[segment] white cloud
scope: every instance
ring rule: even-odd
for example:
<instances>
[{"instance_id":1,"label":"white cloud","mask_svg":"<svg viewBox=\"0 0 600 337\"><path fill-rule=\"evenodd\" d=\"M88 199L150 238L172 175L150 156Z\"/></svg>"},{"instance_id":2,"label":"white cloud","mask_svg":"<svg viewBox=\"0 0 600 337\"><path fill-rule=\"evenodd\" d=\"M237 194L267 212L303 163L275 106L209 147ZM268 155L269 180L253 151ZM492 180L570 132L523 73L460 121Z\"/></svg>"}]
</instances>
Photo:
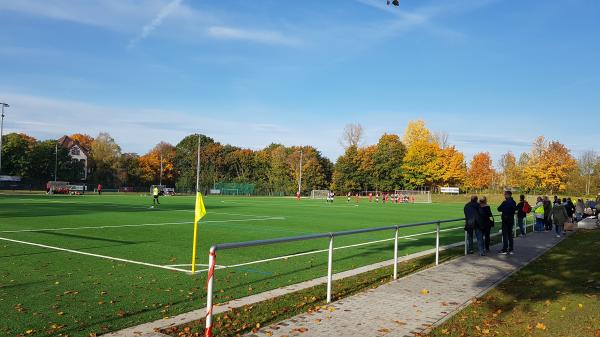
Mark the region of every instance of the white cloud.
<instances>
[{"instance_id":1,"label":"white cloud","mask_svg":"<svg viewBox=\"0 0 600 337\"><path fill-rule=\"evenodd\" d=\"M153 1L147 3L141 6L130 1L116 0L90 1L48 0L41 1L37 0L21 0L17 1L7 0L0 0L0 10L16 12L27 15L56 20L72 22L87 25L100 27L113 30L123 31L127 31L131 29L132 25L136 25L152 14L159 2Z\"/></svg>"},{"instance_id":2,"label":"white cloud","mask_svg":"<svg viewBox=\"0 0 600 337\"><path fill-rule=\"evenodd\" d=\"M261 120L259 111L250 107L243 113L236 112L234 108L226 111L212 111L200 108L189 110L169 110L140 107L114 106L45 97L12 92L0 92L0 96L12 106L6 111L5 128L6 133L15 132L23 132L40 139L57 138L65 134L77 133L86 133L94 136L101 132L109 132L117 141L125 152L145 153L161 140L176 144L187 135L198 132L205 134L222 143L257 149L262 148L275 141L288 145L300 144L300 136L304 134L297 126L288 127L269 120Z\"/></svg>"},{"instance_id":3,"label":"white cloud","mask_svg":"<svg viewBox=\"0 0 600 337\"><path fill-rule=\"evenodd\" d=\"M222 15L218 16L186 5L182 0L150 0L144 1L122 0L98 0L82 1L60 0L20 0L16 1L8 0L0 0L0 11L10 11L32 16L93 26L120 32L125 35L137 34L130 40L128 46L131 47L154 32L169 19L169 26L165 25L158 36L167 39L175 39L192 42L207 38L236 41L245 41L268 45L298 46L299 39L288 36L281 31L270 29L262 29L254 27L242 28L233 27L227 24L228 19Z\"/></svg>"},{"instance_id":4,"label":"white cloud","mask_svg":"<svg viewBox=\"0 0 600 337\"><path fill-rule=\"evenodd\" d=\"M358 2L366 5L386 12L395 17L391 23L387 25L388 30L388 34L395 34L409 31L417 29L422 29L440 37L450 39L463 38L464 34L439 24L442 18L461 14L475 10L493 3L499 0L447 0L438 3L434 2L430 5L422 5L408 11L403 3L402 7L387 6L384 1L374 0L355 0Z\"/></svg>"},{"instance_id":5,"label":"white cloud","mask_svg":"<svg viewBox=\"0 0 600 337\"><path fill-rule=\"evenodd\" d=\"M182 0L173 0L162 8L150 23L149 23L142 28L142 30L138 36L132 40L131 40L129 45L132 46L149 36L155 29L161 25L165 18L169 15L181 5Z\"/></svg>"},{"instance_id":6,"label":"white cloud","mask_svg":"<svg viewBox=\"0 0 600 337\"><path fill-rule=\"evenodd\" d=\"M233 27L221 26L210 26L207 31L208 35L214 38L221 39L241 40L266 44L291 46L295 46L299 45L299 41L300 40L283 35L281 32L268 30L262 30L242 29Z\"/></svg>"}]
</instances>

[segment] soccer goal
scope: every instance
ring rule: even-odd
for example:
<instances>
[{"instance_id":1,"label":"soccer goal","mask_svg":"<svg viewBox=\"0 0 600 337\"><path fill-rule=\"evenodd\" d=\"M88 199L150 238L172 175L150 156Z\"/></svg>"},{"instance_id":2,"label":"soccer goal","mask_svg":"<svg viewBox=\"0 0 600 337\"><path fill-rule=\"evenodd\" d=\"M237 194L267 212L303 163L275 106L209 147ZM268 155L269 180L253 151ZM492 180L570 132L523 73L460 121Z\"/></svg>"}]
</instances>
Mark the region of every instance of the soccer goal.
<instances>
[{"instance_id":1,"label":"soccer goal","mask_svg":"<svg viewBox=\"0 0 600 337\"><path fill-rule=\"evenodd\" d=\"M221 190L221 195L239 195L240 193L239 189L235 188L224 188L222 189Z\"/></svg>"},{"instance_id":2,"label":"soccer goal","mask_svg":"<svg viewBox=\"0 0 600 337\"><path fill-rule=\"evenodd\" d=\"M426 190L395 190L394 193L399 196L400 200L410 203L432 203L431 195L430 191Z\"/></svg>"},{"instance_id":3,"label":"soccer goal","mask_svg":"<svg viewBox=\"0 0 600 337\"><path fill-rule=\"evenodd\" d=\"M312 189L310 198L313 199L327 199L328 196L330 192L329 190L313 190Z\"/></svg>"}]
</instances>

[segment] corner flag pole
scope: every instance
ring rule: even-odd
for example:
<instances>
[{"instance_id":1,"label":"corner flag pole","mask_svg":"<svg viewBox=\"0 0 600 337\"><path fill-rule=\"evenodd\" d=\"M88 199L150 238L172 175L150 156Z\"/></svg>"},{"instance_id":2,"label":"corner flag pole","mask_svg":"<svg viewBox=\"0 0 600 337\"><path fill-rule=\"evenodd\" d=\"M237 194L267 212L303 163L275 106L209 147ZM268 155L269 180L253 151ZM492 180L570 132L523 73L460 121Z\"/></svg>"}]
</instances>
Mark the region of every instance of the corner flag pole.
<instances>
[{"instance_id":1,"label":"corner flag pole","mask_svg":"<svg viewBox=\"0 0 600 337\"><path fill-rule=\"evenodd\" d=\"M194 225L193 240L192 263L191 269L193 274L194 272L195 274L196 266L197 244L198 221L195 217ZM196 174L197 172L196 185L196 200L198 199L199 187L200 162L200 151L201 139L199 134L198 136L197 159L197 167Z\"/></svg>"}]
</instances>

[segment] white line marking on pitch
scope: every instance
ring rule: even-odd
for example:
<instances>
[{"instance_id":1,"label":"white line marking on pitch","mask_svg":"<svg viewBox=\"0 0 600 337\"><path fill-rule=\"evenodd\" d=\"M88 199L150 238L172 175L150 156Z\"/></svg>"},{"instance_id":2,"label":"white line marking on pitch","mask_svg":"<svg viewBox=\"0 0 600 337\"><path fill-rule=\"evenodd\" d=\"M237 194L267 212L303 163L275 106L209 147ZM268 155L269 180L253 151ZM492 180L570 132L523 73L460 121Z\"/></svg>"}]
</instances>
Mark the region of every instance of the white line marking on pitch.
<instances>
[{"instance_id":1,"label":"white line marking on pitch","mask_svg":"<svg viewBox=\"0 0 600 337\"><path fill-rule=\"evenodd\" d=\"M175 271L189 273L189 271L183 269L160 265L137 261L119 258L96 254L69 249L52 246L45 245L36 243L0 237L0 240L16 243L34 246L49 249L83 255L100 258L117 261L146 266L158 268Z\"/></svg>"},{"instance_id":2,"label":"white line marking on pitch","mask_svg":"<svg viewBox=\"0 0 600 337\"><path fill-rule=\"evenodd\" d=\"M149 210L149 206L131 206L113 203L100 203L88 202L66 201L51 200L37 199L15 199L21 201L35 201L41 204L48 203L59 203L70 204L85 205L100 206L116 208L137 209L144 209ZM252 217L276 217L271 215L246 214L210 211L210 214L216 214L237 216ZM195 212L194 209L159 209L160 211L165 212Z\"/></svg>"},{"instance_id":3,"label":"white line marking on pitch","mask_svg":"<svg viewBox=\"0 0 600 337\"><path fill-rule=\"evenodd\" d=\"M328 252L328 249L323 249L321 250L317 250L295 254L277 257L266 259L231 265L225 266L219 269L225 269L238 267L262 263L285 259L296 257L321 253ZM388 238L390 239L385 239L350 245L338 247L334 247L334 250L338 250L352 248L362 246L394 240L394 238ZM435 231L431 231L403 236L399 236L398 239L404 239L416 241L416 239L411 239L418 236L437 233ZM449 231L460 229L464 229L464 227L456 227L440 230L440 232L444 232ZM208 270L199 270L195 273L200 273Z\"/></svg>"},{"instance_id":4,"label":"white line marking on pitch","mask_svg":"<svg viewBox=\"0 0 600 337\"><path fill-rule=\"evenodd\" d=\"M10 233L33 232L62 231L72 230L91 229L123 228L128 227L160 226L172 225L185 224L192 224L192 221L187 221L185 222L171 222L167 223L145 224L113 225L115 226L95 226L73 227L54 228L38 229L7 230L0 231L0 233ZM203 221L200 223L217 223L240 222L252 221L275 220L285 220L285 217L273 217L269 218L241 219L225 220L221 220Z\"/></svg>"}]
</instances>

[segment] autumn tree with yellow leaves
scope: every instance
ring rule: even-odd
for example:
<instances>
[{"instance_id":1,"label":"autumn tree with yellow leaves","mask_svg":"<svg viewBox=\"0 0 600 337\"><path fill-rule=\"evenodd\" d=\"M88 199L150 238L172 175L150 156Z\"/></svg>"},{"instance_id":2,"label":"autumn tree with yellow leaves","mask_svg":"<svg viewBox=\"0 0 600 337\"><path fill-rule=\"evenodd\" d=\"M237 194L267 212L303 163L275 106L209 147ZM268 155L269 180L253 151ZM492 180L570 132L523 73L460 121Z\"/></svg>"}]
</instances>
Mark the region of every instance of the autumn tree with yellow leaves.
<instances>
[{"instance_id":1,"label":"autumn tree with yellow leaves","mask_svg":"<svg viewBox=\"0 0 600 337\"><path fill-rule=\"evenodd\" d=\"M530 190L542 190L547 191L552 194L558 192L565 192L568 182L573 170L577 170L577 163L566 146L557 141L552 141L548 142L542 135L534 141L532 149L528 156L528 160L523 170L523 176L522 178L526 188Z\"/></svg>"},{"instance_id":2,"label":"autumn tree with yellow leaves","mask_svg":"<svg viewBox=\"0 0 600 337\"><path fill-rule=\"evenodd\" d=\"M474 155L470 163L467 173L466 185L470 188L477 190L489 189L492 185L494 177L496 173L492 165L492 160L490 154L487 152L482 152Z\"/></svg>"},{"instance_id":3,"label":"autumn tree with yellow leaves","mask_svg":"<svg viewBox=\"0 0 600 337\"><path fill-rule=\"evenodd\" d=\"M403 141L407 148L406 154L403 161L402 167L404 179L404 187L410 189L426 186L431 187L439 182L439 164L438 159L441 149L429 129L425 126L425 122L421 120L418 120L409 122L404 134Z\"/></svg>"},{"instance_id":4,"label":"autumn tree with yellow leaves","mask_svg":"<svg viewBox=\"0 0 600 337\"><path fill-rule=\"evenodd\" d=\"M521 169L518 164L515 155L509 151L501 156L499 163L500 169L499 175L501 180L501 184L503 187L518 188L522 186L522 176Z\"/></svg>"},{"instance_id":5,"label":"autumn tree with yellow leaves","mask_svg":"<svg viewBox=\"0 0 600 337\"><path fill-rule=\"evenodd\" d=\"M162 183L165 184L170 185L174 184L175 173L174 169L173 160L175 157L176 151L174 146L165 142L161 142L144 155L139 157L139 162L141 173L141 180L148 184L158 184L161 176L161 159L162 161Z\"/></svg>"}]
</instances>

